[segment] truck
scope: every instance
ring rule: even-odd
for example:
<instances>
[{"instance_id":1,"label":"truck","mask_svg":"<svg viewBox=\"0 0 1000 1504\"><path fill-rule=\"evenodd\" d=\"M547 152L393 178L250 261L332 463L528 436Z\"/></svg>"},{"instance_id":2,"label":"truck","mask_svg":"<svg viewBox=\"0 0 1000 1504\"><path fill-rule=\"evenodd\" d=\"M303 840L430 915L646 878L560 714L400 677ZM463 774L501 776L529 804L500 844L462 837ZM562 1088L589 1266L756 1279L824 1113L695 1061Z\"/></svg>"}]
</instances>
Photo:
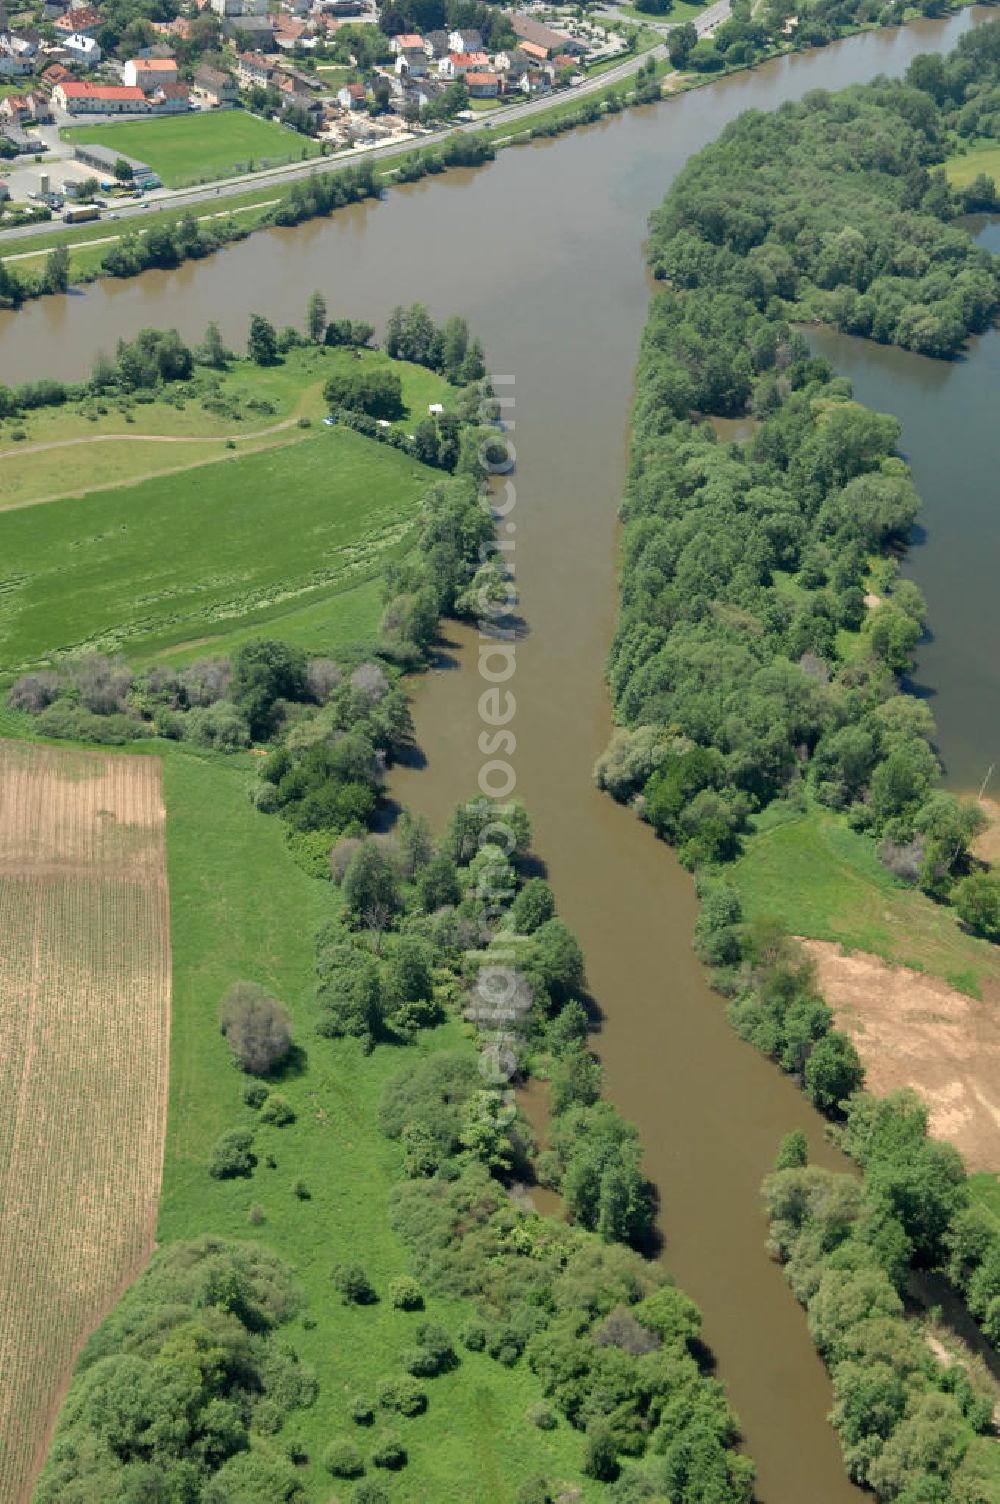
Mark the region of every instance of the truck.
<instances>
[{"instance_id":1,"label":"truck","mask_svg":"<svg viewBox=\"0 0 1000 1504\"><path fill-rule=\"evenodd\" d=\"M66 207L63 212L63 221L69 225L100 219L100 210L96 204L90 203Z\"/></svg>"}]
</instances>

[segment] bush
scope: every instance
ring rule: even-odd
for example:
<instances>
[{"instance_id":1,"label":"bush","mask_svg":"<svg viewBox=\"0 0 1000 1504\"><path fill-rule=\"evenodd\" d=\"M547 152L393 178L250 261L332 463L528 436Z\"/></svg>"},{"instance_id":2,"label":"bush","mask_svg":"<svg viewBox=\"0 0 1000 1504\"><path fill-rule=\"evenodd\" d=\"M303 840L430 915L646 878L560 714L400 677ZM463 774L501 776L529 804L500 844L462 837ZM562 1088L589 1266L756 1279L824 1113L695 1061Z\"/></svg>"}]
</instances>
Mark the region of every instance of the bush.
<instances>
[{"instance_id":1,"label":"bush","mask_svg":"<svg viewBox=\"0 0 1000 1504\"><path fill-rule=\"evenodd\" d=\"M355 1478L364 1474L364 1463L360 1452L354 1442L347 1438L340 1438L330 1443L323 1454L323 1466L333 1476L345 1478Z\"/></svg>"},{"instance_id":2,"label":"bush","mask_svg":"<svg viewBox=\"0 0 1000 1504\"><path fill-rule=\"evenodd\" d=\"M961 921L975 934L995 942L1000 941L1000 882L994 877L981 873L976 873L961 879L954 892L955 907Z\"/></svg>"},{"instance_id":3,"label":"bush","mask_svg":"<svg viewBox=\"0 0 1000 1504\"><path fill-rule=\"evenodd\" d=\"M371 1461L375 1467L390 1470L398 1470L405 1466L407 1459L407 1452L399 1438L394 1433L385 1433L373 1447L371 1455Z\"/></svg>"},{"instance_id":4,"label":"bush","mask_svg":"<svg viewBox=\"0 0 1000 1504\"><path fill-rule=\"evenodd\" d=\"M407 1417L413 1417L421 1414L427 1409L427 1396L423 1388L410 1377L400 1377L385 1380L380 1383L377 1390L378 1402L381 1408L396 1412Z\"/></svg>"},{"instance_id":5,"label":"bush","mask_svg":"<svg viewBox=\"0 0 1000 1504\"><path fill-rule=\"evenodd\" d=\"M269 1073L287 1057L292 1041L289 1017L283 1006L264 988L253 982L238 982L229 989L223 998L221 1010L221 1027L236 1061L243 1070L258 1075Z\"/></svg>"},{"instance_id":6,"label":"bush","mask_svg":"<svg viewBox=\"0 0 1000 1504\"><path fill-rule=\"evenodd\" d=\"M36 715L57 699L61 690L61 682L58 675L50 671L40 671L22 675L12 686L8 694L8 703L13 709Z\"/></svg>"},{"instance_id":7,"label":"bush","mask_svg":"<svg viewBox=\"0 0 1000 1504\"><path fill-rule=\"evenodd\" d=\"M363 1268L357 1263L343 1263L334 1269L332 1277L335 1286L341 1295L344 1304L368 1305L377 1302L377 1295Z\"/></svg>"},{"instance_id":8,"label":"bush","mask_svg":"<svg viewBox=\"0 0 1000 1504\"><path fill-rule=\"evenodd\" d=\"M374 1482L365 1480L354 1489L351 1495L351 1504L390 1504L389 1496L383 1488Z\"/></svg>"},{"instance_id":9,"label":"bush","mask_svg":"<svg viewBox=\"0 0 1000 1504\"><path fill-rule=\"evenodd\" d=\"M418 1281L409 1275L401 1275L393 1278L389 1285L389 1296L391 1303L395 1308L406 1311L413 1311L423 1309L424 1303L423 1295Z\"/></svg>"},{"instance_id":10,"label":"bush","mask_svg":"<svg viewBox=\"0 0 1000 1504\"><path fill-rule=\"evenodd\" d=\"M244 1130L230 1130L217 1139L210 1153L208 1165L209 1173L213 1178L224 1179L250 1175L257 1162L256 1156L252 1152L253 1137L251 1132Z\"/></svg>"},{"instance_id":11,"label":"bush","mask_svg":"<svg viewBox=\"0 0 1000 1504\"><path fill-rule=\"evenodd\" d=\"M286 1099L276 1094L270 1094L263 1105L260 1114L261 1121L279 1127L287 1125L295 1121L296 1114Z\"/></svg>"},{"instance_id":12,"label":"bush","mask_svg":"<svg viewBox=\"0 0 1000 1504\"><path fill-rule=\"evenodd\" d=\"M374 1423L375 1413L375 1404L373 1400L364 1396L357 1396L350 1405L350 1412L351 1418L356 1425L369 1426Z\"/></svg>"},{"instance_id":13,"label":"bush","mask_svg":"<svg viewBox=\"0 0 1000 1504\"><path fill-rule=\"evenodd\" d=\"M444 1328L434 1323L422 1323L417 1329L417 1345L403 1354L401 1362L408 1373L417 1377L434 1377L455 1367L458 1361L450 1336Z\"/></svg>"},{"instance_id":14,"label":"bush","mask_svg":"<svg viewBox=\"0 0 1000 1504\"><path fill-rule=\"evenodd\" d=\"M244 1102L252 1108L257 1109L261 1108L269 1095L267 1086L263 1082L253 1081L245 1083L242 1094Z\"/></svg>"},{"instance_id":15,"label":"bush","mask_svg":"<svg viewBox=\"0 0 1000 1504\"><path fill-rule=\"evenodd\" d=\"M556 1414L550 1405L544 1402L535 1402L526 1413L526 1418L530 1424L541 1430L546 1431L555 1429L558 1423Z\"/></svg>"}]
</instances>

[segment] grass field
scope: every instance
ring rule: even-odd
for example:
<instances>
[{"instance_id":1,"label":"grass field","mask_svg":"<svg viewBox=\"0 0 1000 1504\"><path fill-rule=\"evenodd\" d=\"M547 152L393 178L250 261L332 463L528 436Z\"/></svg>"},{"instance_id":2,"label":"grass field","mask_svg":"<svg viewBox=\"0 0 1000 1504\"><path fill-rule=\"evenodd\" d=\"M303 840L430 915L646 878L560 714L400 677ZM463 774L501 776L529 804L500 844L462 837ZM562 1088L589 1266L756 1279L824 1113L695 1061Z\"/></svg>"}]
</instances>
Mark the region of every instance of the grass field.
<instances>
[{"instance_id":1,"label":"grass field","mask_svg":"<svg viewBox=\"0 0 1000 1504\"><path fill-rule=\"evenodd\" d=\"M994 142L973 148L963 154L949 158L944 164L947 179L952 186L960 188L969 184L980 174L985 174L1000 184L1000 143Z\"/></svg>"},{"instance_id":2,"label":"grass field","mask_svg":"<svg viewBox=\"0 0 1000 1504\"><path fill-rule=\"evenodd\" d=\"M388 1221L391 1188L399 1173L399 1147L380 1134L375 1117L383 1081L414 1053L463 1043L462 1026L453 1020L402 1050L383 1045L366 1058L357 1041L327 1041L316 1034L312 935L337 900L331 885L306 877L290 858L280 824L253 810L246 796L250 759L202 761L177 749L164 757L174 962L170 1105L158 1242L193 1237L207 1230L233 1238L258 1237L291 1263L307 1297L307 1310L288 1334L301 1357L316 1368L321 1394L312 1408L294 1413L282 1435L299 1437L310 1459L301 1476L315 1504L324 1504L337 1492L317 1460L332 1437L353 1431L347 1409L355 1395L372 1392L381 1378L396 1373L418 1317L395 1310L384 1296L388 1279L408 1269L408 1260ZM394 1504L465 1504L478 1499L510 1504L526 1477L578 1478L583 1440L564 1423L546 1433L526 1422L524 1413L542 1394L526 1364L506 1370L484 1355L464 1352L458 1370L430 1381L428 1413L397 1426L411 1458L405 1470L387 1481ZM302 1060L279 1087L298 1115L285 1129L256 1127L258 1167L249 1181L214 1182L206 1172L207 1151L218 1134L255 1117L241 1100L242 1077L230 1067L218 1026L219 998L238 977L258 980L280 995L291 1013ZM330 1270L342 1258L361 1260L382 1298L374 1307L344 1307L331 1293ZM460 1300L428 1298L428 1314L455 1334L472 1309ZM253 1202L263 1209L264 1222L249 1228L246 1213ZM311 1199L297 1199L291 1187L301 1177ZM589 1484L580 1501L603 1496L600 1486Z\"/></svg>"},{"instance_id":3,"label":"grass field","mask_svg":"<svg viewBox=\"0 0 1000 1504\"><path fill-rule=\"evenodd\" d=\"M0 744L0 924L3 936L3 988L0 992L0 1054L5 1066L0 1105L0 1498L12 1504L25 1500L78 1346L146 1259L152 1245L162 1158L166 1095L170 968L162 796L159 762L4 742Z\"/></svg>"},{"instance_id":4,"label":"grass field","mask_svg":"<svg viewBox=\"0 0 1000 1504\"><path fill-rule=\"evenodd\" d=\"M250 170L250 166L272 165L317 154L316 144L292 129L239 110L197 112L158 120L71 127L62 131L62 139L75 143L98 144L149 163L168 188L215 180Z\"/></svg>"},{"instance_id":5,"label":"grass field","mask_svg":"<svg viewBox=\"0 0 1000 1504\"><path fill-rule=\"evenodd\" d=\"M266 368L236 360L222 376L217 394L228 410L222 413L206 407L202 399L211 395L204 376L167 388L155 402L139 403L130 397L94 400L31 410L0 427L0 513L6 508L134 481L191 467L212 459L234 459L233 444L239 452L303 440L309 435L296 421L303 418L315 425L327 411L322 387L334 370L353 369L352 354L344 349L309 346L290 350L280 363ZM401 376L406 413L394 426L408 432L435 401L447 407L453 395L445 380L423 367L397 361L393 367ZM363 361L383 365L388 358L378 352L363 352Z\"/></svg>"},{"instance_id":6,"label":"grass field","mask_svg":"<svg viewBox=\"0 0 1000 1504\"><path fill-rule=\"evenodd\" d=\"M297 442L209 467L62 501L0 512L0 549L5 575L0 602L0 657L6 673L73 648L121 649L138 658L187 644L221 646L235 626L276 621L286 614L354 589L384 565L386 554L402 547L415 518L417 499L437 474L394 450L345 429L320 429Z\"/></svg>"},{"instance_id":7,"label":"grass field","mask_svg":"<svg viewBox=\"0 0 1000 1504\"><path fill-rule=\"evenodd\" d=\"M932 903L924 894L897 881L879 861L873 843L831 813L814 807L806 815L783 815L772 810L759 824L759 833L749 839L746 852L732 870L748 918L763 914L779 917L791 933L844 945L942 978L962 990L977 996L984 981L996 981L1000 972L996 948L961 931L952 908Z\"/></svg>"}]
</instances>

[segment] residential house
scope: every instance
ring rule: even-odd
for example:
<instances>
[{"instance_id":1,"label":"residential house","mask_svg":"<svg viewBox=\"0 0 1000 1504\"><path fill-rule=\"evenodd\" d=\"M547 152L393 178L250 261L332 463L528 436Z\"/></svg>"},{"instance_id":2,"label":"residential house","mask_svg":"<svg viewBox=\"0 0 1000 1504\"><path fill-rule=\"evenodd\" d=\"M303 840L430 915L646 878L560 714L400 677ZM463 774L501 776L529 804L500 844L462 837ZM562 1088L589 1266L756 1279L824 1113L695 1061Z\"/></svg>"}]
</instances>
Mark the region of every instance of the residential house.
<instances>
[{"instance_id":1,"label":"residential house","mask_svg":"<svg viewBox=\"0 0 1000 1504\"><path fill-rule=\"evenodd\" d=\"M518 86L522 92L530 96L545 93L551 88L551 76L549 72L533 68L525 71L520 80Z\"/></svg>"},{"instance_id":2,"label":"residential house","mask_svg":"<svg viewBox=\"0 0 1000 1504\"><path fill-rule=\"evenodd\" d=\"M90 5L86 5L68 11L53 23L57 38L61 41L66 37L72 35L81 35L94 37L104 22L104 16L98 8Z\"/></svg>"},{"instance_id":3,"label":"residential house","mask_svg":"<svg viewBox=\"0 0 1000 1504\"><path fill-rule=\"evenodd\" d=\"M149 92L162 85L175 83L179 80L176 60L172 59L151 58L145 59L133 58L125 62L122 74L122 84L131 87L138 87L144 92Z\"/></svg>"},{"instance_id":4,"label":"residential house","mask_svg":"<svg viewBox=\"0 0 1000 1504\"><path fill-rule=\"evenodd\" d=\"M23 35L10 32L0 22L0 78L26 77L33 73L38 44L37 33Z\"/></svg>"},{"instance_id":5,"label":"residential house","mask_svg":"<svg viewBox=\"0 0 1000 1504\"><path fill-rule=\"evenodd\" d=\"M306 40L308 29L305 22L284 14L279 14L274 21L274 39L277 46L284 50L292 50L296 45Z\"/></svg>"},{"instance_id":6,"label":"residential house","mask_svg":"<svg viewBox=\"0 0 1000 1504\"><path fill-rule=\"evenodd\" d=\"M58 84L53 91L52 97L55 104L69 114L99 113L112 114L141 113L146 110L146 101L142 90L137 87L100 85L86 81L80 82L75 81Z\"/></svg>"},{"instance_id":7,"label":"residential house","mask_svg":"<svg viewBox=\"0 0 1000 1504\"><path fill-rule=\"evenodd\" d=\"M478 30L471 28L462 28L451 31L448 38L448 51L461 53L466 52L470 53L484 51L484 43L482 33Z\"/></svg>"},{"instance_id":8,"label":"residential house","mask_svg":"<svg viewBox=\"0 0 1000 1504\"><path fill-rule=\"evenodd\" d=\"M8 95L0 100L0 121L5 121L17 127L50 121L52 117L48 97L40 90L33 90L21 95Z\"/></svg>"},{"instance_id":9,"label":"residential house","mask_svg":"<svg viewBox=\"0 0 1000 1504\"><path fill-rule=\"evenodd\" d=\"M239 16L225 18L222 23L223 36L230 41L252 42L255 50L269 49L273 46L274 34L274 24L269 15L254 15L245 11Z\"/></svg>"},{"instance_id":10,"label":"residential house","mask_svg":"<svg viewBox=\"0 0 1000 1504\"><path fill-rule=\"evenodd\" d=\"M191 39L191 23L186 17L178 16L168 23L160 22L153 22L149 23L154 31L160 36L167 37L177 41L186 41Z\"/></svg>"},{"instance_id":11,"label":"residential house","mask_svg":"<svg viewBox=\"0 0 1000 1504\"><path fill-rule=\"evenodd\" d=\"M449 45L449 35L446 31L437 29L426 32L424 40L425 44L425 51L429 59L441 58L452 50Z\"/></svg>"},{"instance_id":12,"label":"residential house","mask_svg":"<svg viewBox=\"0 0 1000 1504\"><path fill-rule=\"evenodd\" d=\"M429 63L424 38L416 34L404 34L394 38L392 44L396 55L395 70L398 75L407 74L413 77L421 77L427 75Z\"/></svg>"},{"instance_id":13,"label":"residential house","mask_svg":"<svg viewBox=\"0 0 1000 1504\"><path fill-rule=\"evenodd\" d=\"M72 81L73 76L69 69L60 64L56 63L46 68L41 75L42 87L50 93L59 83Z\"/></svg>"},{"instance_id":14,"label":"residential house","mask_svg":"<svg viewBox=\"0 0 1000 1504\"><path fill-rule=\"evenodd\" d=\"M464 81L469 97L486 99L497 97L499 90L498 75L492 71L470 71L465 76Z\"/></svg>"},{"instance_id":15,"label":"residential house","mask_svg":"<svg viewBox=\"0 0 1000 1504\"><path fill-rule=\"evenodd\" d=\"M194 91L212 107L233 104L238 100L238 90L235 82L228 74L204 64L196 70L193 80Z\"/></svg>"},{"instance_id":16,"label":"residential house","mask_svg":"<svg viewBox=\"0 0 1000 1504\"><path fill-rule=\"evenodd\" d=\"M271 80L272 68L267 58L259 52L244 52L238 58L237 77L240 88L247 89L255 87L266 88Z\"/></svg>"},{"instance_id":17,"label":"residential house","mask_svg":"<svg viewBox=\"0 0 1000 1504\"><path fill-rule=\"evenodd\" d=\"M96 66L102 60L102 51L95 38L84 34L74 33L62 39L61 44L72 61L77 62L88 68Z\"/></svg>"},{"instance_id":18,"label":"residential house","mask_svg":"<svg viewBox=\"0 0 1000 1504\"><path fill-rule=\"evenodd\" d=\"M164 115L186 113L190 105L190 92L186 84L175 81L167 81L157 86L147 97L150 112L156 115Z\"/></svg>"},{"instance_id":19,"label":"residential house","mask_svg":"<svg viewBox=\"0 0 1000 1504\"><path fill-rule=\"evenodd\" d=\"M489 60L486 54L482 52L470 53L452 53L442 59L438 67L438 71L441 76L451 79L463 78L470 71L487 71L489 67Z\"/></svg>"},{"instance_id":20,"label":"residential house","mask_svg":"<svg viewBox=\"0 0 1000 1504\"><path fill-rule=\"evenodd\" d=\"M340 88L337 95L337 100L342 109L352 111L363 109L366 101L366 91L364 85L359 82L355 82L344 85Z\"/></svg>"},{"instance_id":21,"label":"residential house","mask_svg":"<svg viewBox=\"0 0 1000 1504\"><path fill-rule=\"evenodd\" d=\"M527 42L543 50L547 58L559 53L579 55L586 51L582 45L564 33L558 32L528 17L514 13L509 16L512 28L522 45Z\"/></svg>"},{"instance_id":22,"label":"residential house","mask_svg":"<svg viewBox=\"0 0 1000 1504\"><path fill-rule=\"evenodd\" d=\"M527 59L530 67L536 67L549 60L549 52L543 47L529 41L523 41L519 49Z\"/></svg>"}]
</instances>

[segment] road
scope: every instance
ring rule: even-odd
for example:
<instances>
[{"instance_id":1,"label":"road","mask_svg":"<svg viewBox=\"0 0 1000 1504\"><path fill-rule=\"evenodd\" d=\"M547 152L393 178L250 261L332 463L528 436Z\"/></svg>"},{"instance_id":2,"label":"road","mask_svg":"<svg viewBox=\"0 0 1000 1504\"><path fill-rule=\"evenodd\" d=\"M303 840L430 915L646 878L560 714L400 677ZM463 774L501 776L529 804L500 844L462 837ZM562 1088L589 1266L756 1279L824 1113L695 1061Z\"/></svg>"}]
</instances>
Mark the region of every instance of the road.
<instances>
[{"instance_id":1,"label":"road","mask_svg":"<svg viewBox=\"0 0 1000 1504\"><path fill-rule=\"evenodd\" d=\"M664 59L667 55L666 41L645 52L629 56L624 62L556 97L544 95L502 108L478 120L459 123L402 143L397 141L385 145L332 158L315 158L279 167L186 190L155 192L136 205L115 204L121 223L143 219L147 204L162 209L186 209L269 186L280 186L311 174L341 171L362 161L376 161L395 156L408 147L421 148L441 143L457 131L477 132L487 125L519 124L565 100L575 101L632 77L647 58ZM718 0L694 21L700 35L706 35L730 15L730 0ZM53 221L0 232L0 243L14 239L22 243L53 232ZM672 27L650 21L652 28L667 36Z\"/></svg>"}]
</instances>

